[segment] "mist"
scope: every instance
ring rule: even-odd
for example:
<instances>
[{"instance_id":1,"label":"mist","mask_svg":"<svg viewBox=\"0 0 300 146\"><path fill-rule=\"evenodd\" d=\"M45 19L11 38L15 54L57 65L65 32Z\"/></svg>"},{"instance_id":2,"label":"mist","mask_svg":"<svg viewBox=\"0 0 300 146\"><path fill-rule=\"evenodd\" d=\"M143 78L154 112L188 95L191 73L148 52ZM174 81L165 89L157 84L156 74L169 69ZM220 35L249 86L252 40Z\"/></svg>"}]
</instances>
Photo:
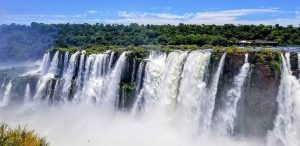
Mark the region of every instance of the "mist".
<instances>
[{"instance_id":1,"label":"mist","mask_svg":"<svg viewBox=\"0 0 300 146\"><path fill-rule=\"evenodd\" d=\"M128 113L120 112L110 109L100 108L90 104L83 104L77 105L71 104L65 105L49 106L41 104L39 105L30 105L14 107L8 107L0 111L1 116L0 120L9 123L14 126L23 125L27 125L26 128L34 129L49 140L51 145L58 146L84 146L82 145L91 146L114 146L118 145L129 146L154 146L152 145L161 146L169 145L178 146L221 146L245 146L260 145L256 142L253 142L233 139L225 136L213 136L208 133L204 133L200 136L193 131L196 130L192 128L186 129L190 126L180 125L180 119L174 119L170 120L171 117L165 117L165 114L152 112L144 115L135 116Z\"/></svg>"}]
</instances>

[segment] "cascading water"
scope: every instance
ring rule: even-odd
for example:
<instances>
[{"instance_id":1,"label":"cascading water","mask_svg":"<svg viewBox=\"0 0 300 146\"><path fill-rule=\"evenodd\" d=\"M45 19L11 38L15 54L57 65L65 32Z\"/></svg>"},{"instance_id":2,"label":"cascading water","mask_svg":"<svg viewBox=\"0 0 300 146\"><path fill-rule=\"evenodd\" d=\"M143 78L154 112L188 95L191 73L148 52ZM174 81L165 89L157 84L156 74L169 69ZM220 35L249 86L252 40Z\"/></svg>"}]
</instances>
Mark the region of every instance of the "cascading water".
<instances>
[{"instance_id":1,"label":"cascading water","mask_svg":"<svg viewBox=\"0 0 300 146\"><path fill-rule=\"evenodd\" d=\"M140 107L145 106L150 106L154 105L157 100L158 96L157 96L159 85L161 81L161 74L162 76L164 70L166 57L167 55L164 53L155 51L151 51L149 57L148 57L145 69L145 74L143 86L137 98L135 105ZM140 109L138 108L134 108L134 110ZM143 103L139 103L142 102L143 100Z\"/></svg>"},{"instance_id":2,"label":"cascading water","mask_svg":"<svg viewBox=\"0 0 300 146\"><path fill-rule=\"evenodd\" d=\"M213 111L215 107L215 102L218 86L220 77L222 73L226 55L226 53L224 53L221 58L216 71L212 78L213 80L210 86L211 87L208 87L205 95L207 96L205 97L203 97L201 103L202 103L201 107L202 109L201 116L200 127L207 131L210 129L212 121L213 113Z\"/></svg>"},{"instance_id":3,"label":"cascading water","mask_svg":"<svg viewBox=\"0 0 300 146\"><path fill-rule=\"evenodd\" d=\"M6 79L4 77L3 82L0 88L0 97L2 97L2 93L4 88Z\"/></svg>"},{"instance_id":4,"label":"cascading water","mask_svg":"<svg viewBox=\"0 0 300 146\"><path fill-rule=\"evenodd\" d=\"M296 53L298 54L298 64L299 76L299 81L300 79L300 53Z\"/></svg>"},{"instance_id":5,"label":"cascading water","mask_svg":"<svg viewBox=\"0 0 300 146\"><path fill-rule=\"evenodd\" d=\"M298 146L300 145L299 140L299 136L297 132L297 126L295 122L297 122L295 120L300 117L296 117L295 108L295 104L297 104L298 103L298 107L299 106L299 102L297 102L296 102L300 96L300 84L296 77L292 76L291 71L291 66L289 61L290 59L290 53L286 51L285 57L281 54L282 63L281 74L281 80L277 97L278 107L278 111L277 116L274 123L274 129L268 133L267 141L267 145L270 146Z\"/></svg>"},{"instance_id":6,"label":"cascading water","mask_svg":"<svg viewBox=\"0 0 300 146\"><path fill-rule=\"evenodd\" d=\"M168 56L166 60L165 66L161 79L157 93L158 93L156 99L160 101L159 102L161 108L166 108L170 112L175 110L176 103L176 99L178 94L178 89L182 70L185 59L187 56L187 52L179 51L174 51L176 52L171 52Z\"/></svg>"},{"instance_id":7,"label":"cascading water","mask_svg":"<svg viewBox=\"0 0 300 146\"><path fill-rule=\"evenodd\" d=\"M132 67L133 65L133 70L131 74L131 82L130 82L132 85L135 79L136 67L136 61L134 58L133 63Z\"/></svg>"},{"instance_id":8,"label":"cascading water","mask_svg":"<svg viewBox=\"0 0 300 146\"><path fill-rule=\"evenodd\" d=\"M83 71L84 66L85 54L86 53L82 53L80 57L80 60L78 70L78 75L76 79L76 92L74 96L75 101L76 100L79 100L81 93L81 89L83 85L82 86L83 78L84 69Z\"/></svg>"},{"instance_id":9,"label":"cascading water","mask_svg":"<svg viewBox=\"0 0 300 146\"><path fill-rule=\"evenodd\" d=\"M46 83L49 83L50 79L54 78L54 74L47 74L41 77L40 78L37 84L37 87L36 92L33 98L33 100L38 102L44 97L46 89L48 84Z\"/></svg>"},{"instance_id":10,"label":"cascading water","mask_svg":"<svg viewBox=\"0 0 300 146\"><path fill-rule=\"evenodd\" d=\"M241 68L239 73L234 79L233 86L227 93L225 100L225 104L224 108L220 110L217 114L217 124L216 126L219 132L226 134L228 133L233 134L237 112L237 108L238 102L242 96L242 91L245 80L248 74L250 68L250 64L248 62L248 54L245 54L245 60L244 64Z\"/></svg>"},{"instance_id":11,"label":"cascading water","mask_svg":"<svg viewBox=\"0 0 300 146\"><path fill-rule=\"evenodd\" d=\"M50 53L49 52L45 54L44 54L41 67L40 68L41 74L46 74L48 71L50 63Z\"/></svg>"},{"instance_id":12,"label":"cascading water","mask_svg":"<svg viewBox=\"0 0 300 146\"><path fill-rule=\"evenodd\" d=\"M67 72L66 71L68 67L69 53L70 52L65 52L64 58L63 62L64 60L63 67L63 72Z\"/></svg>"},{"instance_id":13,"label":"cascading water","mask_svg":"<svg viewBox=\"0 0 300 146\"><path fill-rule=\"evenodd\" d=\"M107 74L105 74L105 70L107 70L106 62L109 57L109 55L107 54L98 54L96 55L92 55L87 58L86 68L85 73L83 90L82 93L86 99L85 100L89 102L95 100L93 101L97 101L97 103L101 102L101 98L103 98L105 90L104 80L105 81L107 77Z\"/></svg>"},{"instance_id":14,"label":"cascading water","mask_svg":"<svg viewBox=\"0 0 300 146\"><path fill-rule=\"evenodd\" d=\"M1 102L0 103L0 107L4 107L8 105L10 101L11 91L12 85L12 81L9 81L5 88L5 91Z\"/></svg>"},{"instance_id":15,"label":"cascading water","mask_svg":"<svg viewBox=\"0 0 300 146\"><path fill-rule=\"evenodd\" d=\"M0 69L0 78L3 84L0 96L2 106L0 112L0 121L16 124L25 124L35 129L43 135L47 136L53 145L91 145L95 146L102 145L110 146L117 145L171 145L200 145L215 146L219 145L232 146L249 146L253 145L262 146L266 143L252 143L247 140L243 142L231 139L232 133L236 125L238 103L240 99L244 98L243 89L250 67L248 60L248 54L245 55L245 62L233 81L233 85L226 91L225 106L218 107L219 93L218 87L222 87L227 80L223 81L222 74L228 74L228 67L223 70L224 64L231 63L232 54L223 53L217 65L213 64L215 59L212 50L195 50L193 51L175 51L167 53L159 51L151 51L147 59L139 60L130 52L121 53L109 51L98 54L87 55L84 51L73 53L50 52L45 54L40 68L41 74L33 74L10 76L4 81ZM298 146L296 126L295 122L300 116L295 107L299 105L296 97L300 95L299 82L290 74L289 53L286 53L286 58L282 57L283 65L280 89L278 93L278 115L274 124L274 130L269 132L267 142L268 146ZM14 101L36 106L10 106ZM221 135L215 133L210 127L219 127ZM132 109L130 116L127 112L123 108ZM135 63L139 63L138 68L135 69ZM217 119L216 123L212 123L212 119ZM116 108L122 108L121 112L116 110ZM210 66L218 67L211 69ZM19 88L23 91L18 93ZM264 69L269 67L264 65ZM212 113L217 109L217 113ZM64 135L67 130L68 135Z\"/></svg>"},{"instance_id":16,"label":"cascading water","mask_svg":"<svg viewBox=\"0 0 300 146\"><path fill-rule=\"evenodd\" d=\"M59 52L57 51L54 56L50 64L49 68L48 73L55 74L59 73L58 72L58 68L59 58Z\"/></svg>"},{"instance_id":17,"label":"cascading water","mask_svg":"<svg viewBox=\"0 0 300 146\"><path fill-rule=\"evenodd\" d=\"M30 86L30 85L28 82L25 89L24 98L24 104L26 104L30 103L31 99Z\"/></svg>"},{"instance_id":18,"label":"cascading water","mask_svg":"<svg viewBox=\"0 0 300 146\"><path fill-rule=\"evenodd\" d=\"M62 97L65 101L68 100L69 92L70 94L70 89L72 85L72 81L76 67L77 62L76 61L77 58L79 54L79 52L75 52L77 53L72 54L69 61L67 71L66 69L66 73L65 71L62 78L64 85L63 83L62 91L63 97Z\"/></svg>"},{"instance_id":19,"label":"cascading water","mask_svg":"<svg viewBox=\"0 0 300 146\"><path fill-rule=\"evenodd\" d=\"M123 52L120 56L116 63L116 64L113 69L110 75L106 81L108 82L106 89L109 89L105 91L105 95L102 102L112 104L116 103L116 100L118 96L119 90L119 86L122 72L126 63L127 56L126 58L126 56L127 52Z\"/></svg>"},{"instance_id":20,"label":"cascading water","mask_svg":"<svg viewBox=\"0 0 300 146\"><path fill-rule=\"evenodd\" d=\"M188 125L192 127L198 127L199 121L199 119L201 115L201 109L200 104L201 98L205 98L205 91L207 85L205 81L205 74L209 64L211 52L209 51L192 51L188 56L184 65L183 71L181 77L182 78L180 83L179 92L177 99L179 111L180 112L179 114L184 123L184 125Z\"/></svg>"},{"instance_id":21,"label":"cascading water","mask_svg":"<svg viewBox=\"0 0 300 146\"><path fill-rule=\"evenodd\" d=\"M141 89L143 81L142 82L143 78L143 74L145 63L143 60L142 62L140 62L138 69L136 81L137 85L136 86L136 90L134 98L136 100L134 104L133 103L132 113L134 114L142 108L140 107L142 102L141 99L142 101L141 97L143 96L139 96L141 92Z\"/></svg>"}]
</instances>

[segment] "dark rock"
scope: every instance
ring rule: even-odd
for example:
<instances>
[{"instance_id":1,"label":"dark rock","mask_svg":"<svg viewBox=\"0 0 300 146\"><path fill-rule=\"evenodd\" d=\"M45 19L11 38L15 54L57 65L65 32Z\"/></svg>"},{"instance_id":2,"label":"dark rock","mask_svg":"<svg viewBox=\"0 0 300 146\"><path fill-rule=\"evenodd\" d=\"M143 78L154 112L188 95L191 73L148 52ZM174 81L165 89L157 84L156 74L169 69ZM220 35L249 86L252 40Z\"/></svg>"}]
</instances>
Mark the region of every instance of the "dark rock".
<instances>
[{"instance_id":1,"label":"dark rock","mask_svg":"<svg viewBox=\"0 0 300 146\"><path fill-rule=\"evenodd\" d=\"M298 78L299 78L300 70L299 71L298 61L299 57L298 59L298 54L295 52L291 52L290 55L290 61L292 74Z\"/></svg>"},{"instance_id":2,"label":"dark rock","mask_svg":"<svg viewBox=\"0 0 300 146\"><path fill-rule=\"evenodd\" d=\"M237 115L237 124L235 129L235 133L248 136L262 137L266 135L268 130L271 130L273 127L273 122L275 119L277 112L277 94L280 82L280 71L274 69L271 64L272 59L270 60L266 60L262 62L254 58L255 54L249 54L249 61L251 65L250 75L246 81L244 90L244 94L238 104Z\"/></svg>"}]
</instances>

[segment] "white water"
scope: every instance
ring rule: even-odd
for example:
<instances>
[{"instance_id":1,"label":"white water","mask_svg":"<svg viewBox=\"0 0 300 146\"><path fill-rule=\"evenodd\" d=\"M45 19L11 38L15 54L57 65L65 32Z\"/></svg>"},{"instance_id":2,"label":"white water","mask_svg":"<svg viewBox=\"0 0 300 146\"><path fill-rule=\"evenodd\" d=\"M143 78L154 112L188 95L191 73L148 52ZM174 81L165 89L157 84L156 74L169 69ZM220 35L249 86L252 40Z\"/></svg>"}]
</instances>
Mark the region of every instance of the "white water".
<instances>
[{"instance_id":1,"label":"white water","mask_svg":"<svg viewBox=\"0 0 300 146\"><path fill-rule=\"evenodd\" d=\"M134 58L133 63L133 70L131 76L131 82L130 82L132 85L135 79L136 67L136 61Z\"/></svg>"},{"instance_id":2,"label":"white water","mask_svg":"<svg viewBox=\"0 0 300 146\"><path fill-rule=\"evenodd\" d=\"M300 79L300 53L296 53L298 54L298 64L299 76L299 81Z\"/></svg>"},{"instance_id":3,"label":"white water","mask_svg":"<svg viewBox=\"0 0 300 146\"><path fill-rule=\"evenodd\" d=\"M68 67L69 53L70 52L66 52L64 56L64 61L63 72L67 72L66 71Z\"/></svg>"},{"instance_id":4,"label":"white water","mask_svg":"<svg viewBox=\"0 0 300 146\"><path fill-rule=\"evenodd\" d=\"M144 106L142 110L148 110L156 103L158 96L157 97L160 81L161 83L161 76L163 75L163 71L164 71L166 56L168 56L164 53L153 51L150 54L146 64L145 70L145 74L143 86L137 98L135 105L137 105L141 107ZM134 110L140 109L138 108L134 108ZM138 103L142 101L145 103Z\"/></svg>"},{"instance_id":5,"label":"white water","mask_svg":"<svg viewBox=\"0 0 300 146\"><path fill-rule=\"evenodd\" d=\"M228 133L233 134L234 127L235 125L235 121L237 113L237 108L238 102L240 99L242 95L243 86L246 78L248 74L250 68L250 64L248 62L248 54L245 54L245 62L243 66L242 66L238 75L234 78L233 87L228 91L225 99L225 103L224 108L220 110L217 114L217 124L216 126L218 131L222 133L222 134L226 134Z\"/></svg>"},{"instance_id":6,"label":"white water","mask_svg":"<svg viewBox=\"0 0 300 146\"><path fill-rule=\"evenodd\" d=\"M0 107L4 107L8 105L10 101L11 91L12 85L12 81L11 81L6 85L4 94L1 102L0 103Z\"/></svg>"},{"instance_id":7,"label":"white water","mask_svg":"<svg viewBox=\"0 0 300 146\"><path fill-rule=\"evenodd\" d=\"M42 64L40 68L41 74L46 74L48 71L50 63L50 53L49 52L44 54Z\"/></svg>"},{"instance_id":8,"label":"white water","mask_svg":"<svg viewBox=\"0 0 300 146\"><path fill-rule=\"evenodd\" d=\"M85 57L85 53L83 53L80 55L80 59L78 73L78 77L76 79L76 92L74 96L74 100L80 100L82 86L83 86L82 82L83 82L84 64Z\"/></svg>"},{"instance_id":9,"label":"white water","mask_svg":"<svg viewBox=\"0 0 300 146\"><path fill-rule=\"evenodd\" d=\"M105 86L104 83L107 77L107 75L102 73L107 69L106 64L106 62L109 57L109 55L107 54L98 54L96 55L92 55L87 58L85 74L84 81L85 82L83 88L83 97L87 98L85 100L85 101L90 102L94 100L95 101L98 103L100 103L102 98L103 98L105 90Z\"/></svg>"},{"instance_id":10,"label":"white water","mask_svg":"<svg viewBox=\"0 0 300 146\"><path fill-rule=\"evenodd\" d=\"M201 98L205 98L205 92L207 85L205 81L205 74L207 70L209 64L211 52L209 51L194 51L189 54L185 63L181 77L182 77L179 89L179 92L177 100L178 104L179 112L178 114L181 119L183 123L183 125L190 127L198 127L199 122L201 114L202 114L201 107L198 105L201 105ZM199 130L195 129L195 133Z\"/></svg>"},{"instance_id":11,"label":"white water","mask_svg":"<svg viewBox=\"0 0 300 146\"><path fill-rule=\"evenodd\" d=\"M141 97L143 97L138 95L141 95L141 90L143 78L143 71L145 64L145 62L143 61L141 62L140 63L138 69L136 83L136 89L134 99L136 100L133 105L132 110L131 109L132 114L137 114L135 113L141 109L141 106L140 108L142 100Z\"/></svg>"},{"instance_id":12,"label":"white water","mask_svg":"<svg viewBox=\"0 0 300 146\"><path fill-rule=\"evenodd\" d=\"M33 98L34 101L39 102L43 97L45 93L46 87L47 89L47 84L50 80L50 79L54 78L54 74L47 74L45 75L40 77L40 78L37 84L37 90Z\"/></svg>"},{"instance_id":13,"label":"white water","mask_svg":"<svg viewBox=\"0 0 300 146\"><path fill-rule=\"evenodd\" d=\"M119 86L122 72L126 62L127 56L126 58L126 54L129 52L123 52L119 58L118 59L115 66L114 67L107 81L107 88L106 86L107 91L104 93L106 93L102 102L107 103L110 105L114 105L112 104L116 103L119 93Z\"/></svg>"},{"instance_id":14,"label":"white water","mask_svg":"<svg viewBox=\"0 0 300 146\"><path fill-rule=\"evenodd\" d=\"M206 93L206 97L203 97L201 103L203 103L201 107L202 109L201 118L202 116L201 128L202 126L204 130L209 131L211 126L213 114L213 110L215 109L215 103L218 86L220 77L223 71L224 62L225 62L226 53L225 52L222 56L218 65L217 71L215 73L212 78L213 80L210 87L207 89Z\"/></svg>"},{"instance_id":15,"label":"white water","mask_svg":"<svg viewBox=\"0 0 300 146\"><path fill-rule=\"evenodd\" d=\"M59 52L57 51L53 57L52 61L51 61L48 73L57 74L58 73L58 69L59 57Z\"/></svg>"},{"instance_id":16,"label":"white water","mask_svg":"<svg viewBox=\"0 0 300 146\"><path fill-rule=\"evenodd\" d=\"M69 93L70 87L71 89L72 82L71 82L75 71L76 61L77 58L79 54L79 52L75 52L77 53L72 54L69 61L67 70L65 71L67 72L64 72L62 79L64 83L63 87L62 88L62 94L64 101L67 101L68 99Z\"/></svg>"},{"instance_id":17,"label":"white water","mask_svg":"<svg viewBox=\"0 0 300 146\"><path fill-rule=\"evenodd\" d=\"M24 98L24 104L29 104L31 101L31 96L30 89L30 85L28 82L25 89Z\"/></svg>"},{"instance_id":18,"label":"white water","mask_svg":"<svg viewBox=\"0 0 300 146\"><path fill-rule=\"evenodd\" d=\"M268 133L267 144L269 146L300 146L299 139L299 125L295 121L299 120L300 113L299 105L300 107L300 83L295 77L291 75L291 66L289 61L290 54L287 52L285 56L281 55L282 62L281 75L281 80L277 97L278 107L278 113L276 119L274 123L274 129Z\"/></svg>"},{"instance_id":19,"label":"white water","mask_svg":"<svg viewBox=\"0 0 300 146\"><path fill-rule=\"evenodd\" d=\"M163 110L159 112L168 112L165 114L169 115L173 113L171 112L174 112L176 105L178 92L179 84L184 63L184 61L187 56L187 52L179 51L174 51L169 54L166 60L166 61L163 73L161 76L161 80L158 87L156 100L159 100L159 107L156 107L157 110Z\"/></svg>"},{"instance_id":20,"label":"white water","mask_svg":"<svg viewBox=\"0 0 300 146\"><path fill-rule=\"evenodd\" d=\"M0 97L2 97L2 93L5 85L6 77L5 79L4 77L3 82L0 88Z\"/></svg>"}]
</instances>

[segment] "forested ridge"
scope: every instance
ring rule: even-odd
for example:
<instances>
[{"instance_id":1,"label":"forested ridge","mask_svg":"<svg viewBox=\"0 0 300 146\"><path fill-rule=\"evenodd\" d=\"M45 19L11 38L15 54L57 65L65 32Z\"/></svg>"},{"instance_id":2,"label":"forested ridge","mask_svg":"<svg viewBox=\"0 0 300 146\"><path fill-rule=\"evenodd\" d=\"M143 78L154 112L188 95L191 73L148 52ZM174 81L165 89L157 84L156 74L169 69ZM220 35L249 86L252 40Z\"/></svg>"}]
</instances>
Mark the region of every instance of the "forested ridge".
<instances>
[{"instance_id":1,"label":"forested ridge","mask_svg":"<svg viewBox=\"0 0 300 146\"><path fill-rule=\"evenodd\" d=\"M7 25L0 25L0 58L5 61L11 59L11 56L18 60L22 60L30 58L33 59L42 54L48 49L55 47L61 47L65 48L72 47L78 47L82 48L94 46L129 46L152 45L192 45L201 46L205 45L218 46L231 46L236 44L240 40L262 40L275 41L282 46L300 46L300 26L281 26L277 24L273 26L269 25L235 25L231 24L219 25L192 25L188 24L170 25L145 25L131 24L129 25L115 24L46 24L33 22L30 26L13 24Z\"/></svg>"},{"instance_id":2,"label":"forested ridge","mask_svg":"<svg viewBox=\"0 0 300 146\"><path fill-rule=\"evenodd\" d=\"M59 36L56 42L57 45L82 46L87 45L118 45L122 46L135 45L135 46L142 45L196 45L201 46L205 45L222 46L227 46L235 44L239 40L264 40L275 41L282 45L300 45L300 27L295 27L291 25L285 27L278 25L273 26L269 25L235 25L231 24L219 25L198 25L180 24L176 26L174 25L141 25L135 24L127 25L94 24L96 25L84 24L60 24L54 26L58 27L60 31Z\"/></svg>"}]
</instances>

